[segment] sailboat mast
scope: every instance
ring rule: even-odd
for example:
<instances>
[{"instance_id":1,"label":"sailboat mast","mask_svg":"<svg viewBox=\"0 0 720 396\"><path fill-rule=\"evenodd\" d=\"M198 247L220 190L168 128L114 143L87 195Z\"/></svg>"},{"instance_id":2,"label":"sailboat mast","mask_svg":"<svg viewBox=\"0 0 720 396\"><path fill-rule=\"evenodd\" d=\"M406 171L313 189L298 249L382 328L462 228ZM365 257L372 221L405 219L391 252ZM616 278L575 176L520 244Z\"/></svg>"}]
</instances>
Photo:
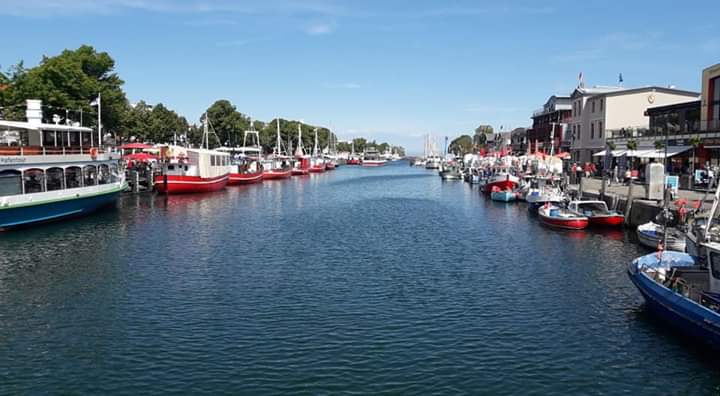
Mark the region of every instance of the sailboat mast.
<instances>
[{"instance_id":1,"label":"sailboat mast","mask_svg":"<svg viewBox=\"0 0 720 396\"><path fill-rule=\"evenodd\" d=\"M208 116L206 112L205 115L203 123L203 134L205 146L206 149L209 149L209 139L208 120Z\"/></svg>"},{"instance_id":2,"label":"sailboat mast","mask_svg":"<svg viewBox=\"0 0 720 396\"><path fill-rule=\"evenodd\" d=\"M314 129L315 136L313 152L313 156L315 156L316 158L318 151L318 139L317 128Z\"/></svg>"},{"instance_id":3,"label":"sailboat mast","mask_svg":"<svg viewBox=\"0 0 720 396\"><path fill-rule=\"evenodd\" d=\"M301 152L301 155L304 155L304 149L302 139L302 130L300 122L298 125L298 148Z\"/></svg>"},{"instance_id":4,"label":"sailboat mast","mask_svg":"<svg viewBox=\"0 0 720 396\"><path fill-rule=\"evenodd\" d=\"M276 121L277 132L276 151L276 156L280 156L281 149L280 148L281 143L280 128L279 118L277 118Z\"/></svg>"}]
</instances>

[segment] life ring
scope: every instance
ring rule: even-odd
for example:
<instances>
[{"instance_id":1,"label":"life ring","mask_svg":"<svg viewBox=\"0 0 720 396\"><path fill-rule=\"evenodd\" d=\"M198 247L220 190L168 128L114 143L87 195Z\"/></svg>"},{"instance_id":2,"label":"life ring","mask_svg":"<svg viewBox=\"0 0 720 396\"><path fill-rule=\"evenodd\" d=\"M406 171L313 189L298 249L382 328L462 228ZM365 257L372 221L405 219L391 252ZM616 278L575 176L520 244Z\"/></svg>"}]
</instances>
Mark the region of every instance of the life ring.
<instances>
[{"instance_id":1,"label":"life ring","mask_svg":"<svg viewBox=\"0 0 720 396\"><path fill-rule=\"evenodd\" d=\"M91 147L89 153L90 153L91 159L95 160L97 158L98 154L98 149L95 147Z\"/></svg>"}]
</instances>

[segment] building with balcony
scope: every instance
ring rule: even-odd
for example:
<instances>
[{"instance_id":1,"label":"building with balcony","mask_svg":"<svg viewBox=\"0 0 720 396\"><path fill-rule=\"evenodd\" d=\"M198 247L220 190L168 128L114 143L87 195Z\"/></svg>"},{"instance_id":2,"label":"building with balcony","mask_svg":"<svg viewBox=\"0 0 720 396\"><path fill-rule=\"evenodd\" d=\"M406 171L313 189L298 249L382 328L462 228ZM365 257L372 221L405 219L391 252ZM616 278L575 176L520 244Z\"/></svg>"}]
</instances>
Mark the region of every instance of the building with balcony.
<instances>
[{"instance_id":1,"label":"building with balcony","mask_svg":"<svg viewBox=\"0 0 720 396\"><path fill-rule=\"evenodd\" d=\"M649 130L650 121L645 109L651 106L670 105L696 100L700 97L699 93L667 87L650 86L638 88L606 87L596 87L590 88L578 87L571 96L572 102L572 112L569 124L572 157L575 162L592 162L594 153L604 150L608 138L612 138L617 149L625 149L627 141L634 136L619 137L626 135L631 131ZM647 149L655 149L654 140L648 144Z\"/></svg>"},{"instance_id":2,"label":"building with balcony","mask_svg":"<svg viewBox=\"0 0 720 396\"><path fill-rule=\"evenodd\" d=\"M567 131L568 122L571 116L571 98L566 96L557 96L553 95L547 100L542 109L535 111L532 117L533 121L533 125L527 132L527 139L529 146L530 152L543 151L548 153L552 151L554 152L567 151L571 145Z\"/></svg>"}]
</instances>

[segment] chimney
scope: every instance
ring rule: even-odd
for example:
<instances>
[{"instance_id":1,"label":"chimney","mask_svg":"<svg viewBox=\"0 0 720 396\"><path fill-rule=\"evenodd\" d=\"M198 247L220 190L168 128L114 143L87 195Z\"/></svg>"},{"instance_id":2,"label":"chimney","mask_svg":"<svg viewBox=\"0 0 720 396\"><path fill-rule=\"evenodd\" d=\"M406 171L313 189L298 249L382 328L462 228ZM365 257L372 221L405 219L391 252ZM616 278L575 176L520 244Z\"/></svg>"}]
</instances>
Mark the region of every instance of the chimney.
<instances>
[{"instance_id":1,"label":"chimney","mask_svg":"<svg viewBox=\"0 0 720 396\"><path fill-rule=\"evenodd\" d=\"M32 125L38 125L42 124L42 110L41 108L42 104L41 100L32 99L28 99L26 102L27 107L26 110L26 118L28 123Z\"/></svg>"}]
</instances>

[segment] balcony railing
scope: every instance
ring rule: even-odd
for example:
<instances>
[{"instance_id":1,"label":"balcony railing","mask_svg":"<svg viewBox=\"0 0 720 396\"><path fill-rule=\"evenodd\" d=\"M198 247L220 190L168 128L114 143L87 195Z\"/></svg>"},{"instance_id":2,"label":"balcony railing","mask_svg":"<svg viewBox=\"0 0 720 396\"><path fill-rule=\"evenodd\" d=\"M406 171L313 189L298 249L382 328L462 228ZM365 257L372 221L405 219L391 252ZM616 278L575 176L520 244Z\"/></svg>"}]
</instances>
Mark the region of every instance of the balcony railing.
<instances>
[{"instance_id":1,"label":"balcony railing","mask_svg":"<svg viewBox=\"0 0 720 396\"><path fill-rule=\"evenodd\" d=\"M67 155L90 154L92 148L79 146L61 147L25 146L0 146L0 156L25 156L48 155ZM101 153L105 151L97 149L97 153Z\"/></svg>"},{"instance_id":2,"label":"balcony railing","mask_svg":"<svg viewBox=\"0 0 720 396\"><path fill-rule=\"evenodd\" d=\"M670 136L674 135L714 133L720 132L720 120L712 120L701 124L700 121L689 122L682 124L669 124L664 127L629 127L617 129L610 129L606 131L608 139L650 138L661 138L667 135Z\"/></svg>"}]
</instances>

